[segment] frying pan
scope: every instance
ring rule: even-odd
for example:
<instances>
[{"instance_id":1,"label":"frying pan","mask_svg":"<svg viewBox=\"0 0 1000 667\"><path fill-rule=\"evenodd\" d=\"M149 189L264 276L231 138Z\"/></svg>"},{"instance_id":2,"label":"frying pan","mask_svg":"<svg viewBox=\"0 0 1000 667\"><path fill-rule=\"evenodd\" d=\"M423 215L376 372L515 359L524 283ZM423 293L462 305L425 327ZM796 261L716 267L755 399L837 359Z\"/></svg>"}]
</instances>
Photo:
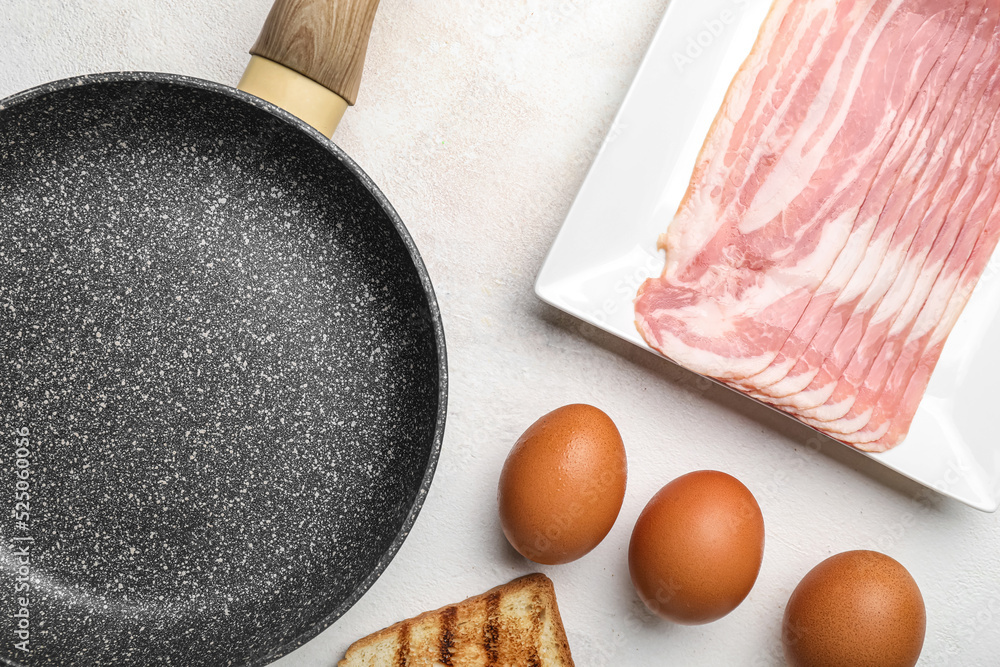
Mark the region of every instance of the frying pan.
<instances>
[{"instance_id":1,"label":"frying pan","mask_svg":"<svg viewBox=\"0 0 1000 667\"><path fill-rule=\"evenodd\" d=\"M57 81L0 102L0 414L3 442L2 576L0 658L13 665L265 665L300 645L337 619L369 588L395 554L413 524L433 475L445 422L446 366L442 325L428 274L400 218L368 177L327 136L356 93L376 0L279 0L272 9L239 90L186 77L145 73L116 73Z\"/></svg>"}]
</instances>

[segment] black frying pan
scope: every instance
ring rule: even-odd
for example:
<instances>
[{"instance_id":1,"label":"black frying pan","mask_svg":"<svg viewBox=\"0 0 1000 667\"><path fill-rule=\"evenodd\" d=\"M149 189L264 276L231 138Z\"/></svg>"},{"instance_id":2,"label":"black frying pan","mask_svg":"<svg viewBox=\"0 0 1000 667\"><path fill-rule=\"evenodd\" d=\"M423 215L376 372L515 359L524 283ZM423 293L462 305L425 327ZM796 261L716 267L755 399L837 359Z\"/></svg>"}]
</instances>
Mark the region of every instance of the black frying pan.
<instances>
[{"instance_id":1,"label":"black frying pan","mask_svg":"<svg viewBox=\"0 0 1000 667\"><path fill-rule=\"evenodd\" d=\"M241 91L191 78L154 74L111 74L59 81L0 102L0 420L3 438L3 517L0 521L0 659L14 665L264 665L303 643L342 615L382 573L413 524L432 477L444 425L447 372L442 327L428 275L402 222L372 182L339 148L301 120Z\"/></svg>"}]
</instances>

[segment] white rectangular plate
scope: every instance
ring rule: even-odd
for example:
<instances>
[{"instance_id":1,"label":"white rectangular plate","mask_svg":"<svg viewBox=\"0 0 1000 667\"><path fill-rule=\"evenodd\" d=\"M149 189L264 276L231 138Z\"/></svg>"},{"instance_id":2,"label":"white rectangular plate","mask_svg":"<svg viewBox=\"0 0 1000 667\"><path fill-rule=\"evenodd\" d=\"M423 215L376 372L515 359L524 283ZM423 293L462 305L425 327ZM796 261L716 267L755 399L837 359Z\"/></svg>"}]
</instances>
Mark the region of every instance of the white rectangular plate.
<instances>
[{"instance_id":1,"label":"white rectangular plate","mask_svg":"<svg viewBox=\"0 0 1000 667\"><path fill-rule=\"evenodd\" d=\"M650 351L634 327L632 300L642 280L660 273L664 259L654 244L673 216L686 189L698 153L732 78L749 52L770 5L770 0L672 0L614 123L548 255L536 283L536 294L547 303ZM1000 428L994 423L1000 355L1000 253L996 254L948 341L906 442L888 452L868 456L918 482L980 510L994 512L1000 504Z\"/></svg>"}]
</instances>

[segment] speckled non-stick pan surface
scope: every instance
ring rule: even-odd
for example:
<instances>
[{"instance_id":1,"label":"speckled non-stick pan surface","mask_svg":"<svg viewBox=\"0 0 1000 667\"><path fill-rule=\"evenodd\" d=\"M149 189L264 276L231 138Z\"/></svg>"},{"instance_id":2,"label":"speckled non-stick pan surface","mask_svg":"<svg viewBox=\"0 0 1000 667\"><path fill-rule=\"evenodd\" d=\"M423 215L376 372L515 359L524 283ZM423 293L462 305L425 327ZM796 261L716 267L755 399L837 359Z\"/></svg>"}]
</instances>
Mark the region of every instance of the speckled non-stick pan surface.
<instances>
[{"instance_id":1,"label":"speckled non-stick pan surface","mask_svg":"<svg viewBox=\"0 0 1000 667\"><path fill-rule=\"evenodd\" d=\"M201 81L164 75L118 74L58 82L0 102L0 423L2 430L0 657L16 665L264 665L314 636L348 609L383 571L412 525L430 483L444 425L446 374L443 334L429 279L404 226L371 181L337 147L297 120L238 91Z\"/></svg>"}]
</instances>

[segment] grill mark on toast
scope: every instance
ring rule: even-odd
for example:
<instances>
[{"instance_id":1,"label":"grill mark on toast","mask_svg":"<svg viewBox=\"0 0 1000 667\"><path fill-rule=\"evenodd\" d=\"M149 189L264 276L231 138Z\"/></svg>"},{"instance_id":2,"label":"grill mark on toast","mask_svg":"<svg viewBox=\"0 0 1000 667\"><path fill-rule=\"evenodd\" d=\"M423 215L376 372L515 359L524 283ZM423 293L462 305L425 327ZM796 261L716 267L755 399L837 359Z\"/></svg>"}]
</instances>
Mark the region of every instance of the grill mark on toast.
<instances>
[{"instance_id":1,"label":"grill mark on toast","mask_svg":"<svg viewBox=\"0 0 1000 667\"><path fill-rule=\"evenodd\" d=\"M485 667L492 667L498 663L499 659L499 613L500 591L487 595L486 604L487 618L484 626L483 637L483 648L485 649L487 661Z\"/></svg>"},{"instance_id":2,"label":"grill mark on toast","mask_svg":"<svg viewBox=\"0 0 1000 667\"><path fill-rule=\"evenodd\" d=\"M440 662L447 667L453 667L452 655L455 644L455 633L454 629L458 611L456 606L449 606L442 611L442 631L439 641L439 654Z\"/></svg>"},{"instance_id":3,"label":"grill mark on toast","mask_svg":"<svg viewBox=\"0 0 1000 667\"><path fill-rule=\"evenodd\" d=\"M406 667L408 664L408 657L410 646L410 623L405 621L400 624L398 632L398 643L395 662L395 667Z\"/></svg>"}]
</instances>

